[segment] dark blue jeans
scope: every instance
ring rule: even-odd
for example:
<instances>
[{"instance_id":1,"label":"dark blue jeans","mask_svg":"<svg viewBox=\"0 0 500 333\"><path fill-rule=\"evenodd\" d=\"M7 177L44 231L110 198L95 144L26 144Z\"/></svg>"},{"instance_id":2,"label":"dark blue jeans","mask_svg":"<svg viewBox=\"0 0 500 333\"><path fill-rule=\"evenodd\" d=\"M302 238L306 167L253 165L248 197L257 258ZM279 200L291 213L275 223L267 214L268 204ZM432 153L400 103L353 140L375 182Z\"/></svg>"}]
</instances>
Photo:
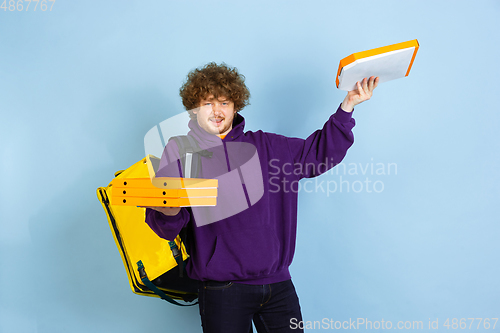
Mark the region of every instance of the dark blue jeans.
<instances>
[{"instance_id":1,"label":"dark blue jeans","mask_svg":"<svg viewBox=\"0 0 500 333\"><path fill-rule=\"evenodd\" d=\"M265 285L253 285L228 282L207 281L200 284L199 297L200 314L204 333L250 333L252 319L259 333L277 332L303 332L303 330L290 328L297 326L290 324L302 320L299 302L296 292L291 280Z\"/></svg>"}]
</instances>

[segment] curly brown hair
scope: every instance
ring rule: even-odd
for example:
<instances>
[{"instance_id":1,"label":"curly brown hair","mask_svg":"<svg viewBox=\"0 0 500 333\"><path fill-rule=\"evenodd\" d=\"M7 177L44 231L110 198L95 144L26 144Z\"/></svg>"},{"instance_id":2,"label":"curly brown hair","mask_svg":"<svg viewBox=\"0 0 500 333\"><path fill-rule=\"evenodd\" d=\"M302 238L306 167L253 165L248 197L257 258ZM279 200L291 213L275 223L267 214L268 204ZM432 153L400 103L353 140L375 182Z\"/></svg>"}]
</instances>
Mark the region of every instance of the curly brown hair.
<instances>
[{"instance_id":1,"label":"curly brown hair","mask_svg":"<svg viewBox=\"0 0 500 333\"><path fill-rule=\"evenodd\" d=\"M199 103L209 95L213 95L215 99L225 97L234 103L234 109L238 112L242 110L245 106L249 105L250 93L244 82L246 78L241 74L239 74L237 68L227 66L224 62L219 65L213 62L207 64L201 69L198 68L193 70L187 75L187 79L180 89L180 95L184 106L189 112L191 118L196 120L196 116L191 110L199 107Z\"/></svg>"}]
</instances>

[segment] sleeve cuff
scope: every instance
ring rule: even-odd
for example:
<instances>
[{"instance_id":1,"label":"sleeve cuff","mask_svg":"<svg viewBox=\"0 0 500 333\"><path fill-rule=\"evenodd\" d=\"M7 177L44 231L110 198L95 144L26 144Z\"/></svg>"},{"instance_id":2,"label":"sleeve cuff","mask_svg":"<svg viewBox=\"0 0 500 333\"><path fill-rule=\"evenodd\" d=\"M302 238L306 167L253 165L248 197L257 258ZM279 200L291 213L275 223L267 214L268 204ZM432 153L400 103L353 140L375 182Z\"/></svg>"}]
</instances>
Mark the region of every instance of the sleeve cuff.
<instances>
[{"instance_id":1,"label":"sleeve cuff","mask_svg":"<svg viewBox=\"0 0 500 333\"><path fill-rule=\"evenodd\" d=\"M154 211L155 217L156 218L162 220L167 223L176 223L183 222L186 218L187 211L183 208L182 207L178 214L171 216L163 214L157 211Z\"/></svg>"},{"instance_id":2,"label":"sleeve cuff","mask_svg":"<svg viewBox=\"0 0 500 333\"><path fill-rule=\"evenodd\" d=\"M347 112L342 109L340 105L339 106L335 114L334 115L335 119L342 123L346 123L349 122L352 118L352 114L354 111L354 110L351 112Z\"/></svg>"}]
</instances>

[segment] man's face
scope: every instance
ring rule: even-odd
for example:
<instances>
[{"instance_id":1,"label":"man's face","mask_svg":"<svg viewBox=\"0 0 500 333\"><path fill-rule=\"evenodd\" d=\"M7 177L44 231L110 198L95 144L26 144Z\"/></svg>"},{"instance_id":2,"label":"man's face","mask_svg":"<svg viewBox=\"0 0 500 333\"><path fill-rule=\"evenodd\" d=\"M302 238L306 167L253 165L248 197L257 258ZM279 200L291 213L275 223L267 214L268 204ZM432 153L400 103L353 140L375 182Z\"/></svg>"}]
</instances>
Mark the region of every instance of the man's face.
<instances>
[{"instance_id":1,"label":"man's face","mask_svg":"<svg viewBox=\"0 0 500 333\"><path fill-rule=\"evenodd\" d=\"M223 96L216 100L213 95L209 95L204 99L200 101L199 107L192 112L196 114L198 125L208 133L220 136L228 134L232 128L232 123L236 112L234 109L234 103Z\"/></svg>"}]
</instances>

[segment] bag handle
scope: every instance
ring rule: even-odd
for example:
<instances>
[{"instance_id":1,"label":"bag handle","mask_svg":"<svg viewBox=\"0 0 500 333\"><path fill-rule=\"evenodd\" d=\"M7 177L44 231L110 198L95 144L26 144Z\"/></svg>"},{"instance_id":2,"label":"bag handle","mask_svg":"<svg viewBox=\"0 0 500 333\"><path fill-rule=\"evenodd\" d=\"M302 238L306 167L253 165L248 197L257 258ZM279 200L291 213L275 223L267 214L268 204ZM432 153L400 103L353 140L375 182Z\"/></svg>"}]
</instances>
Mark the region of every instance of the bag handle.
<instances>
[{"instance_id":1,"label":"bag handle","mask_svg":"<svg viewBox=\"0 0 500 333\"><path fill-rule=\"evenodd\" d=\"M166 301L172 304L180 306L192 306L198 304L198 302L196 302L192 304L183 304L178 302L167 295L151 282L148 277L146 273L145 268L142 262L143 261L138 261L137 264L139 273L141 280L144 284L147 287L161 298Z\"/></svg>"}]
</instances>

